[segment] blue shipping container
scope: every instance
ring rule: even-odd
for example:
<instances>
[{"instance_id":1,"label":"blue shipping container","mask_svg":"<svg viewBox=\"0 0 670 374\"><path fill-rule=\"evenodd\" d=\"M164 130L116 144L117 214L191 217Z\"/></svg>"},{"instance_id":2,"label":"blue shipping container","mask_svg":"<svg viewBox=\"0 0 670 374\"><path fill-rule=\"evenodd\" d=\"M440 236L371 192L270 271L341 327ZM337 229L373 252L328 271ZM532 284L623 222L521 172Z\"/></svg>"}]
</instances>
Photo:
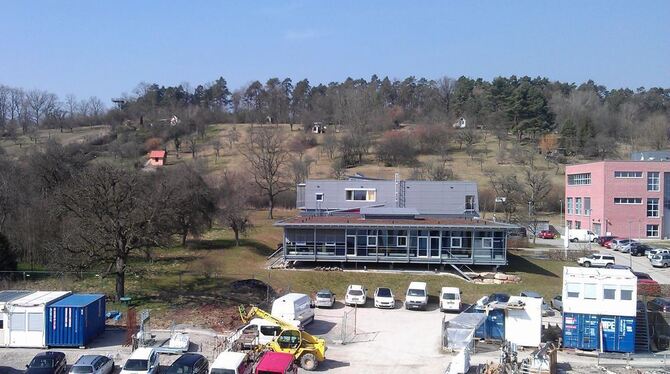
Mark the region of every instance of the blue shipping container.
<instances>
[{"instance_id":1,"label":"blue shipping container","mask_svg":"<svg viewBox=\"0 0 670 374\"><path fill-rule=\"evenodd\" d=\"M84 347L88 344L95 338L104 332L105 328L105 296L100 294L74 294L48 306L47 308L46 329L46 345L57 347Z\"/></svg>"},{"instance_id":2,"label":"blue shipping container","mask_svg":"<svg viewBox=\"0 0 670 374\"><path fill-rule=\"evenodd\" d=\"M605 316L585 314L565 313L563 317L563 344L565 348L573 348L583 350L596 350L600 349L600 329L602 325L603 352L634 352L635 334L635 317L611 316Z\"/></svg>"},{"instance_id":3,"label":"blue shipping container","mask_svg":"<svg viewBox=\"0 0 670 374\"><path fill-rule=\"evenodd\" d=\"M486 321L475 330L475 337L481 339L504 340L505 334L504 335L505 327L505 313L504 309L492 309L488 311ZM485 311L472 311L475 312L479 312L483 313Z\"/></svg>"}]
</instances>

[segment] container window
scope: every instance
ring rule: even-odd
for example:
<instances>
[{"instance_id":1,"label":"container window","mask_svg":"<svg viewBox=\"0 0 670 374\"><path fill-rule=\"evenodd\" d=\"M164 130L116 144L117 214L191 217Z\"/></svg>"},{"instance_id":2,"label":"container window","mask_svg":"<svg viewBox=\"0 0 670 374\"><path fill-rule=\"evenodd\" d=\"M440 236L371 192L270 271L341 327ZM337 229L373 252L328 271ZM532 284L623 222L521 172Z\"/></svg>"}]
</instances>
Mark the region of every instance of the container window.
<instances>
[{"instance_id":1,"label":"container window","mask_svg":"<svg viewBox=\"0 0 670 374\"><path fill-rule=\"evenodd\" d=\"M579 298L581 285L580 284L572 283L568 283L566 284L567 288L567 297L570 298Z\"/></svg>"},{"instance_id":2,"label":"container window","mask_svg":"<svg viewBox=\"0 0 670 374\"><path fill-rule=\"evenodd\" d=\"M12 315L11 313L10 323L10 327L12 330L19 331L24 331L26 330L25 319L26 318L25 313L13 313Z\"/></svg>"},{"instance_id":3,"label":"container window","mask_svg":"<svg viewBox=\"0 0 670 374\"><path fill-rule=\"evenodd\" d=\"M616 296L616 286L609 285L605 285L603 291L603 299L608 300L615 300Z\"/></svg>"},{"instance_id":4,"label":"container window","mask_svg":"<svg viewBox=\"0 0 670 374\"><path fill-rule=\"evenodd\" d=\"M42 313L28 313L28 331L35 331L40 332L44 330L44 314Z\"/></svg>"},{"instance_id":5,"label":"container window","mask_svg":"<svg viewBox=\"0 0 670 374\"><path fill-rule=\"evenodd\" d=\"M622 300L628 300L628 301L632 300L632 296L633 292L631 289L621 289L620 294L621 297L619 298Z\"/></svg>"},{"instance_id":6,"label":"container window","mask_svg":"<svg viewBox=\"0 0 670 374\"><path fill-rule=\"evenodd\" d=\"M316 193L315 196L316 197L316 201L323 201L323 193Z\"/></svg>"},{"instance_id":7,"label":"container window","mask_svg":"<svg viewBox=\"0 0 670 374\"><path fill-rule=\"evenodd\" d=\"M597 299L597 288L596 284L584 284L584 299L593 300Z\"/></svg>"}]
</instances>

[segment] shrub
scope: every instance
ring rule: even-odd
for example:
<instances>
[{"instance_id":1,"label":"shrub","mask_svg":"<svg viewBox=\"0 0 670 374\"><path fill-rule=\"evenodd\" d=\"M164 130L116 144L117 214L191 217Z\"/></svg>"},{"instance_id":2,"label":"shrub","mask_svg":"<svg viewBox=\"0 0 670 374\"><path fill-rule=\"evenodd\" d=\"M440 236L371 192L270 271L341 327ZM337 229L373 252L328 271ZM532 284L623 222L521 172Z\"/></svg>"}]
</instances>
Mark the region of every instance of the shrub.
<instances>
[{"instance_id":1,"label":"shrub","mask_svg":"<svg viewBox=\"0 0 670 374\"><path fill-rule=\"evenodd\" d=\"M416 127L413 133L418 144L419 150L422 154L442 154L445 148L448 144L449 138L447 129L442 126L436 125L421 125Z\"/></svg>"},{"instance_id":2,"label":"shrub","mask_svg":"<svg viewBox=\"0 0 670 374\"><path fill-rule=\"evenodd\" d=\"M384 163L386 166L411 165L416 163L416 158L418 151L414 141L407 133L396 131L387 131L378 142L377 147L377 157L379 161Z\"/></svg>"}]
</instances>

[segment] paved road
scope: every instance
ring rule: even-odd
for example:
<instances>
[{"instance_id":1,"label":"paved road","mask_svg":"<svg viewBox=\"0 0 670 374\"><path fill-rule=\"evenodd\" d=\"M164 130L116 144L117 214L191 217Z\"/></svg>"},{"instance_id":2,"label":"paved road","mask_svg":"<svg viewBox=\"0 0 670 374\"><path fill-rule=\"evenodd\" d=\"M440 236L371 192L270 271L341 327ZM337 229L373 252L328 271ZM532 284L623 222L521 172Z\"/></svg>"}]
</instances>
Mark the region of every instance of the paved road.
<instances>
[{"instance_id":1,"label":"paved road","mask_svg":"<svg viewBox=\"0 0 670 374\"><path fill-rule=\"evenodd\" d=\"M647 273L660 284L670 284L670 268L653 268L646 256L631 256L627 253L623 253L602 247L595 243L590 245L592 249L601 253L613 254L616 259L616 263L620 265L632 266L633 270ZM563 241L559 239L548 240L544 239L537 239L537 245L553 246L559 248L563 248ZM584 249L588 248L588 243L570 243L569 249L573 250ZM666 246L670 248L670 243Z\"/></svg>"}]
</instances>

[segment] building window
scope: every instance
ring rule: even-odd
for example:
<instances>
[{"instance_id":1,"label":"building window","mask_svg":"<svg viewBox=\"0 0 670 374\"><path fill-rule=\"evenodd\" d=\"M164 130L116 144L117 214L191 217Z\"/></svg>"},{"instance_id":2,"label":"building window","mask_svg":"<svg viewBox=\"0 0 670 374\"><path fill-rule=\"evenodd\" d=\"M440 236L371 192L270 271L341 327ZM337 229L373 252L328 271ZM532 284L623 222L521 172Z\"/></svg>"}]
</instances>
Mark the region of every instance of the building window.
<instances>
[{"instance_id":1,"label":"building window","mask_svg":"<svg viewBox=\"0 0 670 374\"><path fill-rule=\"evenodd\" d=\"M632 289L628 289L624 287L622 287L622 289L620 291L620 299L623 300L628 300L628 301L632 300L632 296L633 292Z\"/></svg>"},{"instance_id":2,"label":"building window","mask_svg":"<svg viewBox=\"0 0 670 374\"><path fill-rule=\"evenodd\" d=\"M316 193L315 196L316 197L316 201L323 201L323 193Z\"/></svg>"},{"instance_id":3,"label":"building window","mask_svg":"<svg viewBox=\"0 0 670 374\"><path fill-rule=\"evenodd\" d=\"M579 174L569 174L568 177L568 185L590 185L591 183L591 173L581 173Z\"/></svg>"},{"instance_id":4,"label":"building window","mask_svg":"<svg viewBox=\"0 0 670 374\"><path fill-rule=\"evenodd\" d=\"M465 198L465 209L466 211L470 211L475 210L475 196L473 195L466 195Z\"/></svg>"},{"instance_id":5,"label":"building window","mask_svg":"<svg viewBox=\"0 0 670 374\"><path fill-rule=\"evenodd\" d=\"M567 290L567 297L570 298L579 298L580 292L580 284L574 283L568 283L566 284Z\"/></svg>"},{"instance_id":6,"label":"building window","mask_svg":"<svg viewBox=\"0 0 670 374\"><path fill-rule=\"evenodd\" d=\"M597 288L596 284L584 284L584 299L593 300L597 299Z\"/></svg>"},{"instance_id":7,"label":"building window","mask_svg":"<svg viewBox=\"0 0 670 374\"><path fill-rule=\"evenodd\" d=\"M621 205L637 205L642 204L642 198L614 198L614 204Z\"/></svg>"},{"instance_id":8,"label":"building window","mask_svg":"<svg viewBox=\"0 0 670 374\"><path fill-rule=\"evenodd\" d=\"M405 236L398 236L397 239L397 246L400 247L407 247L407 237Z\"/></svg>"},{"instance_id":9,"label":"building window","mask_svg":"<svg viewBox=\"0 0 670 374\"><path fill-rule=\"evenodd\" d=\"M346 201L376 201L376 189L345 189L346 197Z\"/></svg>"},{"instance_id":10,"label":"building window","mask_svg":"<svg viewBox=\"0 0 670 374\"><path fill-rule=\"evenodd\" d=\"M632 171L615 171L614 175L616 179L617 178L625 179L636 178L642 178L642 172Z\"/></svg>"},{"instance_id":11,"label":"building window","mask_svg":"<svg viewBox=\"0 0 670 374\"><path fill-rule=\"evenodd\" d=\"M462 238L460 237L451 237L451 248L462 248Z\"/></svg>"},{"instance_id":12,"label":"building window","mask_svg":"<svg viewBox=\"0 0 670 374\"><path fill-rule=\"evenodd\" d=\"M575 229L581 229L581 221L575 221Z\"/></svg>"},{"instance_id":13,"label":"building window","mask_svg":"<svg viewBox=\"0 0 670 374\"><path fill-rule=\"evenodd\" d=\"M11 313L10 316L10 328L15 331L25 331L26 329L26 314L24 313Z\"/></svg>"},{"instance_id":14,"label":"building window","mask_svg":"<svg viewBox=\"0 0 670 374\"><path fill-rule=\"evenodd\" d=\"M608 300L615 300L616 294L616 286L609 285L605 285L603 289L603 299Z\"/></svg>"},{"instance_id":15,"label":"building window","mask_svg":"<svg viewBox=\"0 0 670 374\"><path fill-rule=\"evenodd\" d=\"M584 197L584 215L589 216L591 215L591 201L590 197Z\"/></svg>"},{"instance_id":16,"label":"building window","mask_svg":"<svg viewBox=\"0 0 670 374\"><path fill-rule=\"evenodd\" d=\"M43 320L44 314L42 313L28 313L28 331L36 331L40 332L43 331L44 327L44 318Z\"/></svg>"},{"instance_id":17,"label":"building window","mask_svg":"<svg viewBox=\"0 0 670 374\"><path fill-rule=\"evenodd\" d=\"M493 238L482 238L482 248L487 249L493 249Z\"/></svg>"},{"instance_id":18,"label":"building window","mask_svg":"<svg viewBox=\"0 0 670 374\"><path fill-rule=\"evenodd\" d=\"M578 197L576 198L575 199L575 215L579 215L581 214L582 206L582 198Z\"/></svg>"},{"instance_id":19,"label":"building window","mask_svg":"<svg viewBox=\"0 0 670 374\"><path fill-rule=\"evenodd\" d=\"M567 220L567 227L568 229L572 229L572 222L571 220Z\"/></svg>"},{"instance_id":20,"label":"building window","mask_svg":"<svg viewBox=\"0 0 670 374\"><path fill-rule=\"evenodd\" d=\"M572 214L573 212L573 199L574 198L571 197L567 198L566 210L566 214Z\"/></svg>"},{"instance_id":21,"label":"building window","mask_svg":"<svg viewBox=\"0 0 670 374\"><path fill-rule=\"evenodd\" d=\"M660 173L658 172L648 172L647 175L647 190L650 191L660 191Z\"/></svg>"},{"instance_id":22,"label":"building window","mask_svg":"<svg viewBox=\"0 0 670 374\"><path fill-rule=\"evenodd\" d=\"M659 237L659 225L657 224L648 224L650 225L646 225L646 231L647 237Z\"/></svg>"},{"instance_id":23,"label":"building window","mask_svg":"<svg viewBox=\"0 0 670 374\"><path fill-rule=\"evenodd\" d=\"M377 245L377 236L368 236L367 239L367 246L370 247L376 247Z\"/></svg>"},{"instance_id":24,"label":"building window","mask_svg":"<svg viewBox=\"0 0 670 374\"><path fill-rule=\"evenodd\" d=\"M647 217L650 217L655 218L659 217L659 199L657 198L647 198Z\"/></svg>"}]
</instances>

